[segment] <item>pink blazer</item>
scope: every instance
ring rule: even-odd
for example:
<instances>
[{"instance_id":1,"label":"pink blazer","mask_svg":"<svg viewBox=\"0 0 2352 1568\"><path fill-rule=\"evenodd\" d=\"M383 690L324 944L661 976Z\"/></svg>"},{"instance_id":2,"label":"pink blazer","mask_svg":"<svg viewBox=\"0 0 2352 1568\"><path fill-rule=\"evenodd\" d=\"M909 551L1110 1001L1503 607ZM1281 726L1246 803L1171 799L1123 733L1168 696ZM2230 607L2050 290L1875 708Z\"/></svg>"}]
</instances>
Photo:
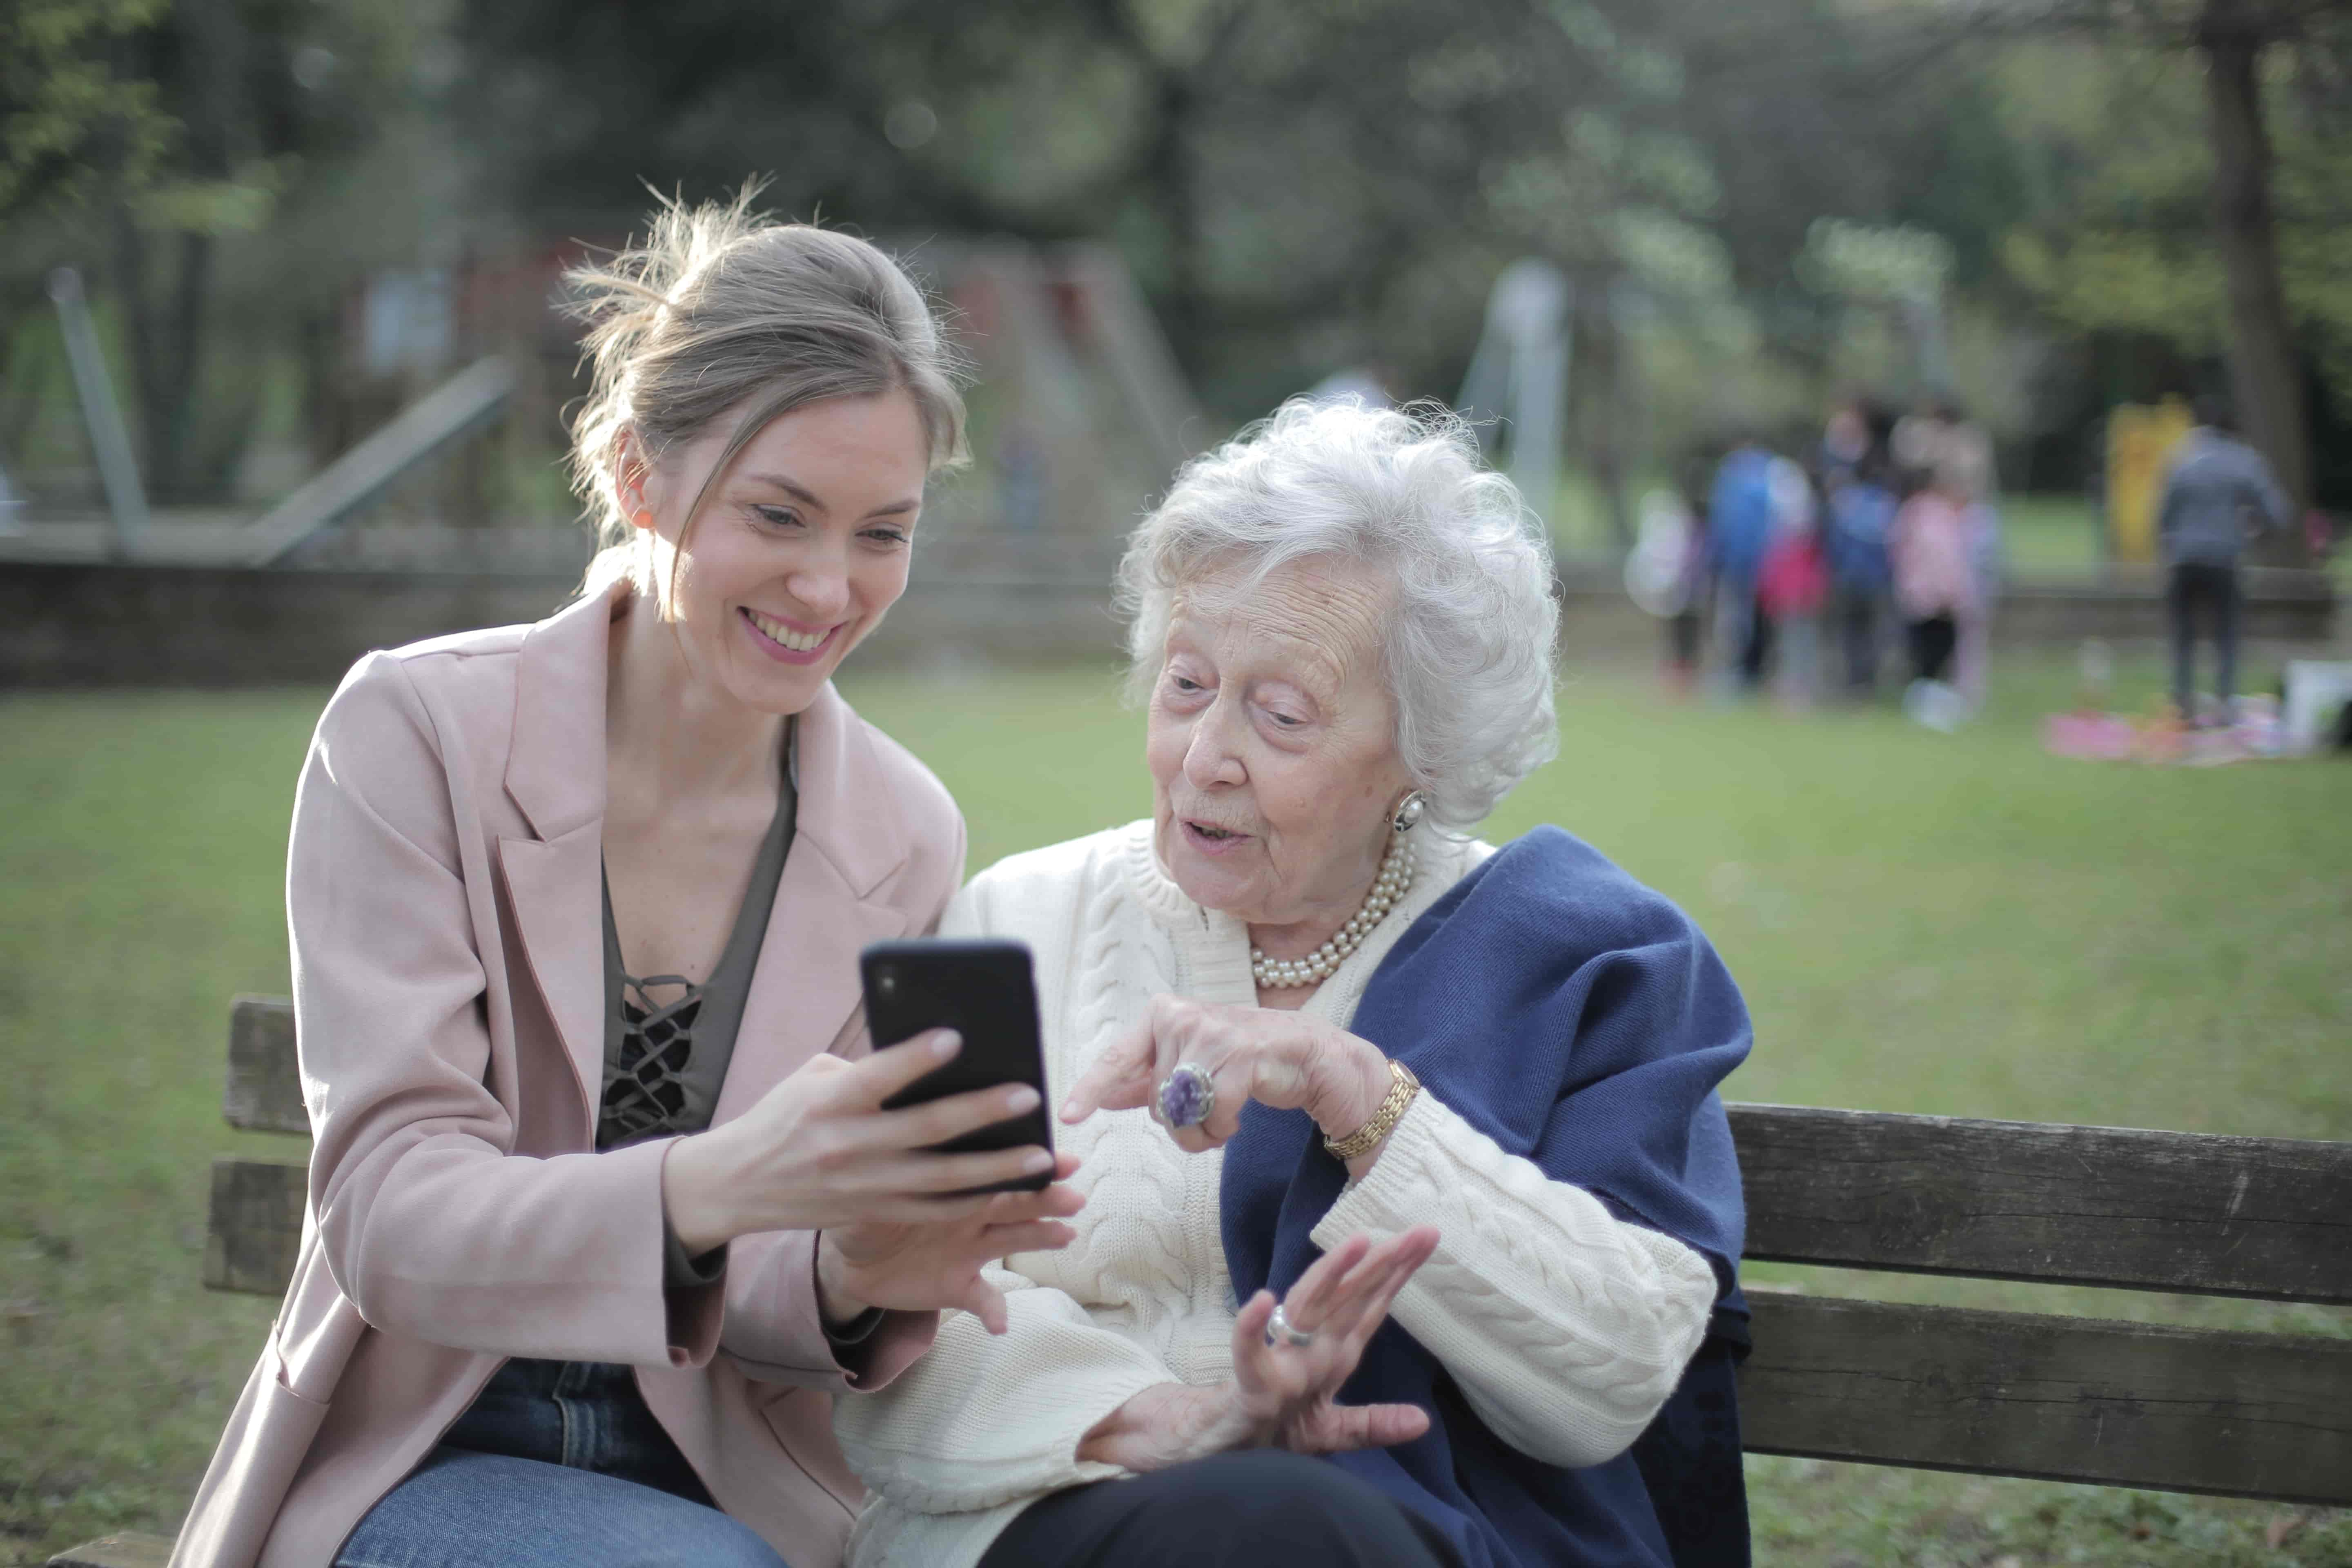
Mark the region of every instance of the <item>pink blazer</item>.
<instances>
[{"instance_id":1,"label":"pink blazer","mask_svg":"<svg viewBox=\"0 0 2352 1568\"><path fill-rule=\"evenodd\" d=\"M298 790L289 859L289 902L300 1068L315 1141L305 1233L284 1305L197 1494L172 1562L186 1568L320 1568L367 1510L411 1470L509 1355L632 1363L646 1401L719 1502L800 1568L836 1563L862 1495L829 1432L832 1394L885 1384L929 1346L935 1315L892 1313L856 1372L836 1363L817 1319L811 1232L740 1237L718 1285L664 1289L659 1180L670 1140L592 1153L604 1043L600 882L607 634L630 604L626 587L585 598L538 625L462 634L368 657L348 676L321 717ZM950 795L920 763L859 719L829 686L799 723L799 821L714 1119L730 1120L815 1053L865 1050L856 959L866 942L929 931L962 874L964 827Z\"/></svg>"}]
</instances>

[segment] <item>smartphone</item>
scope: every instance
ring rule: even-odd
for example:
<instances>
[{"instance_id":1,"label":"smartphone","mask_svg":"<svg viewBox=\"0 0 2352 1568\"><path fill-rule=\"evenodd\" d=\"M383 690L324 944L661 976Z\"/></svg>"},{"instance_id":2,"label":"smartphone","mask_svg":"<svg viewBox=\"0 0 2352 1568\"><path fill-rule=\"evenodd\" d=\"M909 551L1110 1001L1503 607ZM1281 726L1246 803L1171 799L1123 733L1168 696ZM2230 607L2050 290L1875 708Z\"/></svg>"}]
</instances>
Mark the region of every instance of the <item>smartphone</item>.
<instances>
[{"instance_id":1,"label":"smartphone","mask_svg":"<svg viewBox=\"0 0 2352 1568\"><path fill-rule=\"evenodd\" d=\"M873 943L861 952L860 966L869 1033L877 1050L934 1027L954 1028L964 1041L958 1056L883 1102L885 1109L897 1109L972 1090L1024 1082L1038 1090L1039 1103L1031 1112L976 1130L936 1147L941 1152L984 1152L1032 1145L1053 1149L1031 952L1026 944L1014 941L922 938ZM1043 1190L1053 1178L1050 1171L971 1191Z\"/></svg>"}]
</instances>

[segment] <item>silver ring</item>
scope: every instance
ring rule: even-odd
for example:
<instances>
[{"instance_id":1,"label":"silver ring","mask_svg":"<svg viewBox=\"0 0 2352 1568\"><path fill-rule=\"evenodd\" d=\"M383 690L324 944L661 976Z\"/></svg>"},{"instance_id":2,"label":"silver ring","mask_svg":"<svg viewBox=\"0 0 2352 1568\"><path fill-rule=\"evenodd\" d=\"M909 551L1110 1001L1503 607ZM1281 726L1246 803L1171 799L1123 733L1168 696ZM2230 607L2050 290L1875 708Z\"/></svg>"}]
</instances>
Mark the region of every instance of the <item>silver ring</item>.
<instances>
[{"instance_id":1,"label":"silver ring","mask_svg":"<svg viewBox=\"0 0 2352 1568\"><path fill-rule=\"evenodd\" d=\"M1311 1344L1314 1338L1313 1331L1300 1331L1290 1324L1283 1305L1277 1304L1270 1317L1265 1331L1266 1343L1271 1346L1282 1343L1297 1348L1303 1348Z\"/></svg>"},{"instance_id":2,"label":"silver ring","mask_svg":"<svg viewBox=\"0 0 2352 1568\"><path fill-rule=\"evenodd\" d=\"M1180 1063L1161 1082L1155 1096L1153 1108L1160 1121L1172 1128L1187 1128L1205 1123L1215 1109L1216 1090L1210 1074L1192 1063Z\"/></svg>"}]
</instances>

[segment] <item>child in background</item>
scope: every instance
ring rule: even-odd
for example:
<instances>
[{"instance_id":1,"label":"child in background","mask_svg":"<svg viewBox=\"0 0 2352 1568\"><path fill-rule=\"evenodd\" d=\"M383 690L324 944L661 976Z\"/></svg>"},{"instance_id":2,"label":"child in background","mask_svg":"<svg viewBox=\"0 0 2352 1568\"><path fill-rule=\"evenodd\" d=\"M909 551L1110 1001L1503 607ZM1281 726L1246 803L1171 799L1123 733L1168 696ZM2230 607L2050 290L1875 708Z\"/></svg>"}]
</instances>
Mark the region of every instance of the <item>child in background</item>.
<instances>
[{"instance_id":1,"label":"child in background","mask_svg":"<svg viewBox=\"0 0 2352 1568\"><path fill-rule=\"evenodd\" d=\"M1759 573L1758 596L1762 612L1775 627L1783 647L1777 685L1783 700L1793 706L1810 706L1820 690L1820 624L1829 595L1829 575L1810 485L1795 463L1776 458L1772 480L1776 528Z\"/></svg>"},{"instance_id":2,"label":"child in background","mask_svg":"<svg viewBox=\"0 0 2352 1568\"><path fill-rule=\"evenodd\" d=\"M1915 711L1928 710L1948 717L1962 713L1973 700L1953 685L1955 658L1964 636L1981 637L1985 604L1978 555L1981 525L1965 476L1948 465L1936 470L1928 485L1906 501L1896 514L1889 543L1895 598L1906 625L1914 673L1914 690L1906 697Z\"/></svg>"},{"instance_id":3,"label":"child in background","mask_svg":"<svg viewBox=\"0 0 2352 1568\"><path fill-rule=\"evenodd\" d=\"M1888 541L1898 504L1893 485L1891 460L1882 445L1841 473L1832 471L1827 481L1828 501L1823 540L1830 570L1834 616L1842 648L1847 695L1865 699L1875 690L1883 625L1893 585Z\"/></svg>"}]
</instances>

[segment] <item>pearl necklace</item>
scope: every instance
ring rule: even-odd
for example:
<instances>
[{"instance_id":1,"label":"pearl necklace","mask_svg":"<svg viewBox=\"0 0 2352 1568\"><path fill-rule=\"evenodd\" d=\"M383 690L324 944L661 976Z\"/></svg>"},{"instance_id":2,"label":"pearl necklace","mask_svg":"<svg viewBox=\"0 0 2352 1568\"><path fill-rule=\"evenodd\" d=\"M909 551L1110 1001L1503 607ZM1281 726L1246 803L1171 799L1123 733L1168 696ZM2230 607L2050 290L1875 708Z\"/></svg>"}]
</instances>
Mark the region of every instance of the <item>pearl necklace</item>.
<instances>
[{"instance_id":1,"label":"pearl necklace","mask_svg":"<svg viewBox=\"0 0 2352 1568\"><path fill-rule=\"evenodd\" d=\"M1363 904L1340 930L1314 952L1295 960L1270 960L1260 948L1251 948L1251 967L1255 981L1261 988L1282 989L1316 984L1327 978L1362 943L1393 905L1411 889L1416 871L1416 857L1404 833L1395 834L1379 873Z\"/></svg>"}]
</instances>

